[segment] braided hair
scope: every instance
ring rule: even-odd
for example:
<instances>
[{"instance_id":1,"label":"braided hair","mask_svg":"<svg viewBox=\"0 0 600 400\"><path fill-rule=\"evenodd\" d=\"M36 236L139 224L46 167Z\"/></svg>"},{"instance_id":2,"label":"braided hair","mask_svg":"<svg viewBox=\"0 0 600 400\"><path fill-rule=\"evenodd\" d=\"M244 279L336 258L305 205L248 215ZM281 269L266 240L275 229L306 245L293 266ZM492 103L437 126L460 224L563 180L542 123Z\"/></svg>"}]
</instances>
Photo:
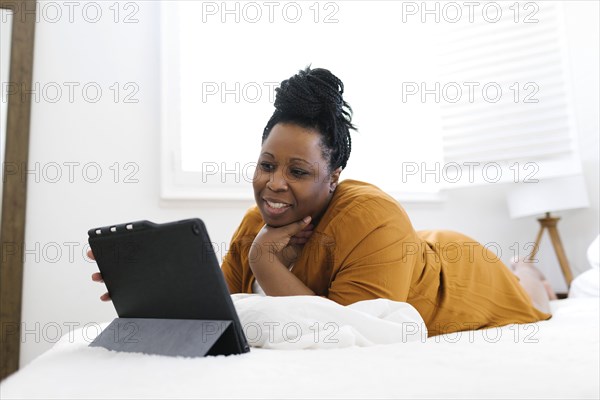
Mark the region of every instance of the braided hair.
<instances>
[{"instance_id":1,"label":"braided hair","mask_svg":"<svg viewBox=\"0 0 600 400\"><path fill-rule=\"evenodd\" d=\"M350 129L357 130L351 122L352 110L348 103L343 100L344 83L328 70L319 68L312 69L308 66L290 78L281 82L280 86L276 89L275 110L263 131L262 142L266 140L272 128L278 123L293 123L308 129L316 129L321 135L321 145L323 158L329 162L329 173L339 167L345 168L351 152L351 144Z\"/></svg>"}]
</instances>

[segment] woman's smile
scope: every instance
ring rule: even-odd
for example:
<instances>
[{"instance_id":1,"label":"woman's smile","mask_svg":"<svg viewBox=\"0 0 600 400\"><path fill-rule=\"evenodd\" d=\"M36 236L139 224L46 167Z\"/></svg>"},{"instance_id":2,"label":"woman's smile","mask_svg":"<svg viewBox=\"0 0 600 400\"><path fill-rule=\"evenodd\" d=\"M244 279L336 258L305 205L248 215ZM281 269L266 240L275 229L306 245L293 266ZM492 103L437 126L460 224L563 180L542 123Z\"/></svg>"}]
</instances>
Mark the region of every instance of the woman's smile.
<instances>
[{"instance_id":1,"label":"woman's smile","mask_svg":"<svg viewBox=\"0 0 600 400\"><path fill-rule=\"evenodd\" d=\"M266 199L262 199L264 200L264 209L266 213L273 217L281 215L290 209L293 206L290 204L274 201L270 201Z\"/></svg>"}]
</instances>

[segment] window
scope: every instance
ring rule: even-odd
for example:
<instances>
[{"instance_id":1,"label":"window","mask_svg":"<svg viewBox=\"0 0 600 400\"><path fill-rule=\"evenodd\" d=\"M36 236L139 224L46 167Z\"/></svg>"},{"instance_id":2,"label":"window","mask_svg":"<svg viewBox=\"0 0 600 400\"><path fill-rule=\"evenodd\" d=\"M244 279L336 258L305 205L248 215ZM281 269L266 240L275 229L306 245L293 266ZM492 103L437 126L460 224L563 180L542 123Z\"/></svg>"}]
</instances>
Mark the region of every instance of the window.
<instances>
[{"instance_id":1,"label":"window","mask_svg":"<svg viewBox=\"0 0 600 400\"><path fill-rule=\"evenodd\" d=\"M272 2L272 10L260 2L169 2L163 5L163 165L163 198L252 198L251 181L254 166L259 154L262 131L273 111L274 89L278 83L308 65L328 68L344 81L346 99L355 111L353 122L358 126L360 132L354 133L351 157L342 177L370 181L400 198L433 199L439 190L439 184L403 183L400 172L402 160L436 162L442 160L438 105L401 103L402 80L421 81L435 74L435 55L430 49L436 32L419 22L398 24L397 17L401 12L401 5L393 2L381 2L375 5L364 2Z\"/></svg>"},{"instance_id":2,"label":"window","mask_svg":"<svg viewBox=\"0 0 600 400\"><path fill-rule=\"evenodd\" d=\"M353 122L360 128L353 136L351 159L341 177L370 181L403 201L439 200L440 190L471 184L505 182L519 173L519 179L539 177L577 167L564 64L564 35L561 29L559 4L524 2L377 2L373 1L257 2L164 2L162 8L162 198L167 199L252 199L251 179L260 148L261 133L273 110L274 90L278 83L307 65L328 68L345 82L345 97L355 111ZM502 91L501 100L494 97L499 87Z\"/></svg>"}]
</instances>

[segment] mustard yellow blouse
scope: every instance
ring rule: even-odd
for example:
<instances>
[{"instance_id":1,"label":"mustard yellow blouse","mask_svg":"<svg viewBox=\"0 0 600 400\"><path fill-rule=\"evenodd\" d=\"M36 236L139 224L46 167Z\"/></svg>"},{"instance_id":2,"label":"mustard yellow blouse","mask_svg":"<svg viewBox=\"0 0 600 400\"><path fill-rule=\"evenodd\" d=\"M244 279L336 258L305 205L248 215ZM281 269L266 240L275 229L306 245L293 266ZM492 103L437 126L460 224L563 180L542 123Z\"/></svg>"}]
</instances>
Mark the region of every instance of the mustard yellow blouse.
<instances>
[{"instance_id":1,"label":"mustard yellow blouse","mask_svg":"<svg viewBox=\"0 0 600 400\"><path fill-rule=\"evenodd\" d=\"M476 241L460 233L442 230L428 231L415 231L406 212L398 202L374 185L353 180L345 180L339 184L327 209L294 265L292 273L318 295L326 297L342 305L346 305L363 300L382 298L409 303L417 309L425 321L430 336L444 333L504 325L512 323L528 323L550 318L550 315L537 310L513 273L494 254ZM231 293L252 293L253 274L249 266L248 253L253 240L264 225L259 209L255 206L248 210L232 239L230 248L223 260L222 269Z\"/></svg>"}]
</instances>

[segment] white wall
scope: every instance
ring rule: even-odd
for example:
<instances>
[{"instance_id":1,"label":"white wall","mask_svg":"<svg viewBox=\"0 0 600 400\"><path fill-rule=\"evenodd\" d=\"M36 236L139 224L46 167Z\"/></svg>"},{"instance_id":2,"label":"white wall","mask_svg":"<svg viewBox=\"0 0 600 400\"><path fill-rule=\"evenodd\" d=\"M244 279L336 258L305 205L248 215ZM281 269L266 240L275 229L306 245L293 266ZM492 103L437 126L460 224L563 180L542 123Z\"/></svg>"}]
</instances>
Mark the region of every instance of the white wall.
<instances>
[{"instance_id":1,"label":"white wall","mask_svg":"<svg viewBox=\"0 0 600 400\"><path fill-rule=\"evenodd\" d=\"M116 316L111 303L101 303L97 298L104 292L102 286L91 281L90 276L97 268L82 257L82 248L87 242L87 230L93 227L146 218L158 222L199 216L207 223L212 240L225 246L250 203L230 202L200 202L163 205L159 200L159 129L160 123L158 2L139 2L138 24L113 23L113 14L106 13L98 24L87 23L76 13L76 23L40 21L36 33L34 82L56 82L63 87L63 99L55 104L41 99L33 104L31 132L30 170L39 162L41 176L38 183L34 174L29 174L26 237L27 254L25 262L23 295L21 365L26 364L52 346L58 327L62 334L67 333L69 323L85 324L108 321ZM591 209L561 213L560 232L575 275L586 269L585 250L598 233L599 210L598 179L599 160L598 93L598 2L570 3L566 6L577 122L585 175L589 186ZM502 260L507 261L511 255L510 244L534 241L538 223L534 219L509 220L503 186L461 189L448 193L447 201L439 204L405 204L416 229L451 229L461 231L484 243L497 242L502 246ZM139 86L138 104L114 103L109 87L115 82L134 82ZM545 270L559 290L563 279L552 254L545 245L540 255ZM120 163L122 174L131 171L122 169L125 163L132 162L139 166L138 183L125 183L123 174L114 184L114 171L108 168L116 162ZM94 104L83 101L80 88L87 82L98 82L104 92L101 100ZM82 176L82 164L98 162L103 174L98 183L87 183ZM65 82L81 82L73 103L68 102ZM59 183L50 183L55 171L50 163L61 163L63 176ZM71 183L65 162L79 162ZM74 258L69 257L69 245L74 249ZM91 169L87 179L94 178ZM45 165L46 180L42 174Z\"/></svg>"}]
</instances>

